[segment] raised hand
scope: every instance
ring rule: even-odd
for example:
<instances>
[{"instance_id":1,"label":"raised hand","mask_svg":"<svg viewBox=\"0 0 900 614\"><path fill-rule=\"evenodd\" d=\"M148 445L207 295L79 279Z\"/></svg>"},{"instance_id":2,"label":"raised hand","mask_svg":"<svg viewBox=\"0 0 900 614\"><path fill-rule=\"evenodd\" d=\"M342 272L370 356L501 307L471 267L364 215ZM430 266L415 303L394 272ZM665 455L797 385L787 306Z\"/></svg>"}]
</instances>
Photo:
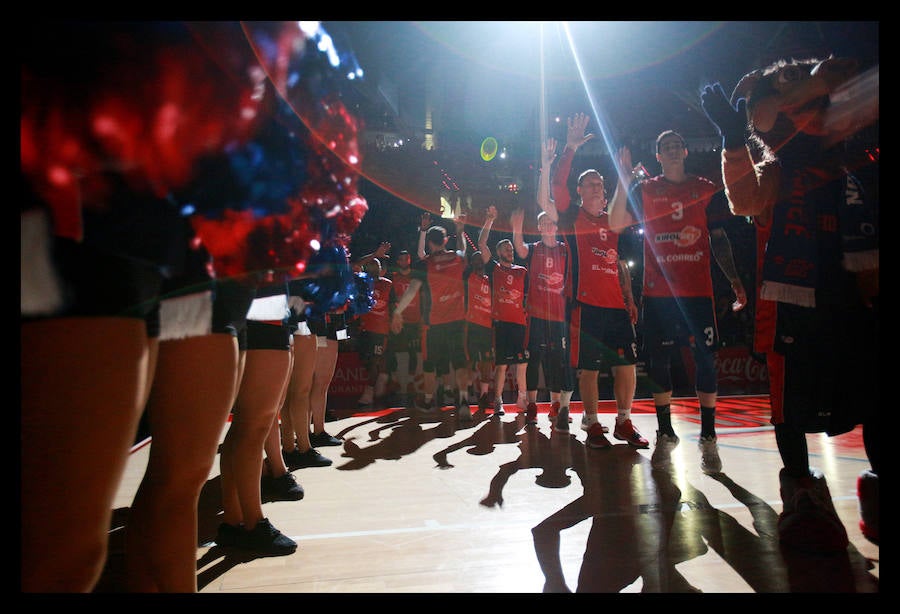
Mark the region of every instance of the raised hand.
<instances>
[{"instance_id":1,"label":"raised hand","mask_svg":"<svg viewBox=\"0 0 900 614\"><path fill-rule=\"evenodd\" d=\"M593 133L584 134L590 119L589 115L583 113L579 113L567 119L568 125L566 147L576 150L582 145L594 137Z\"/></svg>"},{"instance_id":2,"label":"raised hand","mask_svg":"<svg viewBox=\"0 0 900 614\"><path fill-rule=\"evenodd\" d=\"M627 186L629 174L633 173L635 169L632 169L632 156L630 150L627 146L622 146L617 151L617 155L616 159L617 163L617 169L621 176L626 180L625 182Z\"/></svg>"},{"instance_id":3,"label":"raised hand","mask_svg":"<svg viewBox=\"0 0 900 614\"><path fill-rule=\"evenodd\" d=\"M704 86L701 92L701 106L708 118L723 138L723 148L728 149L735 149L744 146L746 133L748 128L748 121L746 111L746 100L742 98L737 101L736 107L731 104L720 83Z\"/></svg>"},{"instance_id":4,"label":"raised hand","mask_svg":"<svg viewBox=\"0 0 900 614\"><path fill-rule=\"evenodd\" d=\"M428 211L421 214L420 223L420 227L419 225L420 230L426 230L430 227L431 223L431 215Z\"/></svg>"},{"instance_id":5,"label":"raised hand","mask_svg":"<svg viewBox=\"0 0 900 614\"><path fill-rule=\"evenodd\" d=\"M542 169L549 169L556 157L557 141L556 139L551 137L546 140L541 150L541 165Z\"/></svg>"},{"instance_id":6,"label":"raised hand","mask_svg":"<svg viewBox=\"0 0 900 614\"><path fill-rule=\"evenodd\" d=\"M513 228L521 229L523 225L524 219L525 214L523 209L516 209L510 213L510 220Z\"/></svg>"}]
</instances>

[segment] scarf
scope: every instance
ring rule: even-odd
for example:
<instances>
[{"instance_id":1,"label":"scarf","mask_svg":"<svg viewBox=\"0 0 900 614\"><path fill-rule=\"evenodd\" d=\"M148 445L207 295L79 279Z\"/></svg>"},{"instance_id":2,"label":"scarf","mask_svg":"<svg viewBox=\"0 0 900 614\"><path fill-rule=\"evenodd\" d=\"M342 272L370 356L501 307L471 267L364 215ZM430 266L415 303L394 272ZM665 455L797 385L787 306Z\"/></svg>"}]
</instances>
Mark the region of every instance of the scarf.
<instances>
[{"instance_id":1,"label":"scarf","mask_svg":"<svg viewBox=\"0 0 900 614\"><path fill-rule=\"evenodd\" d=\"M816 296L840 294L845 273L878 268L878 243L877 204L865 199L860 181L843 167L827 163L825 159L794 155L786 146L781 152L781 192L773 212L772 230L766 249L760 295L763 299L789 303L807 307L816 307Z\"/></svg>"}]
</instances>

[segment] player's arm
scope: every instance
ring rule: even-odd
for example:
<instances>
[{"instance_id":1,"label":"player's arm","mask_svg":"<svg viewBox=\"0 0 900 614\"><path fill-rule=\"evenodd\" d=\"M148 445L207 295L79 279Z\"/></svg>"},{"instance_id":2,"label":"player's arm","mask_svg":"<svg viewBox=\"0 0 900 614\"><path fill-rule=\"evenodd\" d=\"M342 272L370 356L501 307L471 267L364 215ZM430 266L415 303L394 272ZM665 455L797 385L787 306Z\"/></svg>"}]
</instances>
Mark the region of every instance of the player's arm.
<instances>
[{"instance_id":1,"label":"player's arm","mask_svg":"<svg viewBox=\"0 0 900 614\"><path fill-rule=\"evenodd\" d=\"M512 239L513 245L517 256L522 259L528 258L528 248L524 241L523 234L524 210L520 209L516 209L511 213L510 218L513 232Z\"/></svg>"},{"instance_id":2,"label":"player's arm","mask_svg":"<svg viewBox=\"0 0 900 614\"><path fill-rule=\"evenodd\" d=\"M732 247L726 232L723 228L710 229L710 238L711 250L719 267L730 283L736 297L736 299L732 305L732 310L737 311L743 309L747 302L747 296L735 264Z\"/></svg>"},{"instance_id":3,"label":"player's arm","mask_svg":"<svg viewBox=\"0 0 900 614\"><path fill-rule=\"evenodd\" d=\"M406 290L394 306L391 318L391 330L396 334L401 332L403 324L403 313L418 293L422 285L421 279L412 279Z\"/></svg>"},{"instance_id":4,"label":"player's arm","mask_svg":"<svg viewBox=\"0 0 900 614\"><path fill-rule=\"evenodd\" d=\"M638 319L638 309L634 299L630 269L628 263L624 260L619 259L618 262L618 276L624 300L625 307L629 314L632 324L636 324Z\"/></svg>"},{"instance_id":5,"label":"player's arm","mask_svg":"<svg viewBox=\"0 0 900 614\"><path fill-rule=\"evenodd\" d=\"M623 147L618 150L617 173L617 182L613 197L608 204L609 223L611 230L618 233L630 226L634 225L636 221L628 209L627 204L630 186L635 176L629 147Z\"/></svg>"},{"instance_id":6,"label":"player's arm","mask_svg":"<svg viewBox=\"0 0 900 614\"><path fill-rule=\"evenodd\" d=\"M554 200L551 196L551 189L550 185L552 168L553 162L556 157L557 140L553 138L548 138L541 149L541 165L538 188L537 199L538 204L542 211L546 213L556 224L559 220L559 214Z\"/></svg>"},{"instance_id":7,"label":"player's arm","mask_svg":"<svg viewBox=\"0 0 900 614\"><path fill-rule=\"evenodd\" d=\"M431 214L425 211L421 216L418 232L417 253L418 260L424 259L426 255L426 250L425 248L427 231L431 222Z\"/></svg>"},{"instance_id":8,"label":"player's arm","mask_svg":"<svg viewBox=\"0 0 900 614\"><path fill-rule=\"evenodd\" d=\"M495 205L490 205L485 214L485 220L478 237L478 247L481 253L482 260L486 263L491 259L491 251L488 245L488 238L491 232L492 227L497 215L497 211Z\"/></svg>"}]
</instances>

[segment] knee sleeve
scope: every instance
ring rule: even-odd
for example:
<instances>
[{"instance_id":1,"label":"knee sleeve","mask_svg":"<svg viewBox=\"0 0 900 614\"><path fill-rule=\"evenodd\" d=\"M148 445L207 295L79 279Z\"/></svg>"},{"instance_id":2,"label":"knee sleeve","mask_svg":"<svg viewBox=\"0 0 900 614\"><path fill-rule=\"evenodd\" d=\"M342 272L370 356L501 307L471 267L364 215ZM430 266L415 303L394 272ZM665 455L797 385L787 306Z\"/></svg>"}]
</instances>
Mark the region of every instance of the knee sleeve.
<instances>
[{"instance_id":1,"label":"knee sleeve","mask_svg":"<svg viewBox=\"0 0 900 614\"><path fill-rule=\"evenodd\" d=\"M533 355L531 359L528 361L526 369L526 385L529 390L537 390L539 383L539 379L541 364L540 358ZM546 376L546 370L545 372L545 378Z\"/></svg>"}]
</instances>

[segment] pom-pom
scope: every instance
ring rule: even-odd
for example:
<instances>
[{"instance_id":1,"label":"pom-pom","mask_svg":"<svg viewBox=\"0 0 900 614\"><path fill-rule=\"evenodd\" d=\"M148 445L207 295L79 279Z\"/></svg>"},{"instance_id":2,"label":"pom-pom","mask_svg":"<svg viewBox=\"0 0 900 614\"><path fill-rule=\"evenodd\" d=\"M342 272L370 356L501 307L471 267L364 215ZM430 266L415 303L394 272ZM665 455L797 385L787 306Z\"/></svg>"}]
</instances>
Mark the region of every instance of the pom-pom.
<instances>
[{"instance_id":1,"label":"pom-pom","mask_svg":"<svg viewBox=\"0 0 900 614\"><path fill-rule=\"evenodd\" d=\"M374 307L374 286L375 278L367 273L364 272L354 273L354 287L351 294L348 309L352 315L358 316L368 312Z\"/></svg>"},{"instance_id":2,"label":"pom-pom","mask_svg":"<svg viewBox=\"0 0 900 614\"><path fill-rule=\"evenodd\" d=\"M22 37L21 171L33 190L49 206L57 235L80 239L84 236L82 207L93 206L103 215L106 169L118 169L136 195L146 192L175 201L185 215L190 215L199 241L213 256L218 275L239 275L262 269L301 272L312 252L310 240L346 245L368 208L356 189L360 161L357 121L340 100L347 56L318 48L328 38L321 25L302 22L46 22ZM350 293L337 287L336 297ZM319 227L331 219L325 233Z\"/></svg>"}]
</instances>

